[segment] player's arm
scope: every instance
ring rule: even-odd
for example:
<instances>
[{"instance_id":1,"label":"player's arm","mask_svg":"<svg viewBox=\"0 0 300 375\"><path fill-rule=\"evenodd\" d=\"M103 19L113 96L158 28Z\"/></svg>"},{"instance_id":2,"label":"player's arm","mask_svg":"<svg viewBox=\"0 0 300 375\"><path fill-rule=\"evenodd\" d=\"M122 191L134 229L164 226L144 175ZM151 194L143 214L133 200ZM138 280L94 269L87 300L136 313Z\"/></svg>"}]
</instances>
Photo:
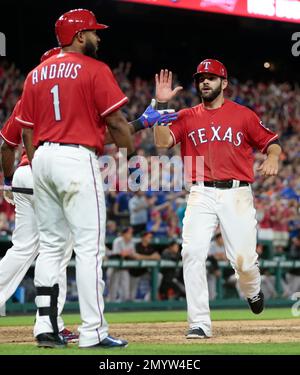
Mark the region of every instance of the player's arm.
<instances>
[{"instance_id":1,"label":"player's arm","mask_svg":"<svg viewBox=\"0 0 300 375\"><path fill-rule=\"evenodd\" d=\"M5 178L13 179L12 178L14 171L15 151L15 148L4 141L3 142L1 146L2 164L3 173Z\"/></svg>"},{"instance_id":2,"label":"player's arm","mask_svg":"<svg viewBox=\"0 0 300 375\"><path fill-rule=\"evenodd\" d=\"M161 111L154 109L156 105L156 100L152 99L151 103L146 109L142 115L137 119L128 124L129 126L131 136L132 135L142 130L149 129L156 125L154 124L161 123L172 123L172 121L176 120L178 116L176 112L172 109ZM113 143L113 139L111 136L109 131L106 131L105 144Z\"/></svg>"},{"instance_id":3,"label":"player's arm","mask_svg":"<svg viewBox=\"0 0 300 375\"><path fill-rule=\"evenodd\" d=\"M172 72L166 69L160 71L160 74L156 74L155 77L156 91L157 109L162 110L168 108L168 103L172 98L176 96L179 91L183 88L180 86L176 87L172 90ZM170 130L168 126L158 126L154 128L154 135L155 145L159 148L168 148L172 146L174 142Z\"/></svg>"},{"instance_id":4,"label":"player's arm","mask_svg":"<svg viewBox=\"0 0 300 375\"><path fill-rule=\"evenodd\" d=\"M11 145L4 141L1 146L1 152L2 166L4 177L4 189L3 196L6 201L11 204L14 205L14 199L12 191L10 190L11 188L14 171L15 151L15 147Z\"/></svg>"},{"instance_id":5,"label":"player's arm","mask_svg":"<svg viewBox=\"0 0 300 375\"><path fill-rule=\"evenodd\" d=\"M173 144L173 139L170 132L169 127L170 126L158 126L154 128L154 140L156 147L161 148L168 148L172 146Z\"/></svg>"},{"instance_id":6,"label":"player's arm","mask_svg":"<svg viewBox=\"0 0 300 375\"><path fill-rule=\"evenodd\" d=\"M247 110L247 116L248 116L246 124L246 134L252 147L267 155L267 157L258 169L263 176L272 176L277 175L279 167L279 160L282 150L279 143L278 135L265 126L258 116L251 110Z\"/></svg>"},{"instance_id":7,"label":"player's arm","mask_svg":"<svg viewBox=\"0 0 300 375\"><path fill-rule=\"evenodd\" d=\"M277 175L279 168L279 160L282 150L279 144L280 143L274 142L269 145L266 151L267 154L267 158L263 163L258 169L264 176L270 176Z\"/></svg>"},{"instance_id":8,"label":"player's arm","mask_svg":"<svg viewBox=\"0 0 300 375\"><path fill-rule=\"evenodd\" d=\"M120 148L126 148L128 154L132 154L134 151L134 149L130 129L127 121L121 111L118 110L106 116L105 119L111 137L114 143Z\"/></svg>"},{"instance_id":9,"label":"player's arm","mask_svg":"<svg viewBox=\"0 0 300 375\"><path fill-rule=\"evenodd\" d=\"M31 164L34 155L35 149L35 148L33 145L33 129L31 128L23 128L22 131L22 137L23 141L26 151L27 156L30 163Z\"/></svg>"}]
</instances>

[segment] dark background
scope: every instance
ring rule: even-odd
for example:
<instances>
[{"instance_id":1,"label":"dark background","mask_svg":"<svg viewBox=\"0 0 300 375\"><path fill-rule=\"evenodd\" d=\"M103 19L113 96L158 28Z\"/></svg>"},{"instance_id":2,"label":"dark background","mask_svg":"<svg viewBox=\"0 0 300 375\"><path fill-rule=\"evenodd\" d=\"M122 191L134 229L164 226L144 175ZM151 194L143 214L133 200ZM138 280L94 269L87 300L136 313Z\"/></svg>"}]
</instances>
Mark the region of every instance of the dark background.
<instances>
[{"instance_id":1,"label":"dark background","mask_svg":"<svg viewBox=\"0 0 300 375\"><path fill-rule=\"evenodd\" d=\"M178 74L180 80L184 82L189 81L199 62L203 59L209 57L217 58L226 64L230 75L244 80L248 79L273 80L280 81L284 80L297 81L300 77L300 57L293 57L291 53L292 42L291 37L293 33L300 30L300 25L296 24L215 14L133 4L120 3L113 0L74 1L70 0L46 0L42 1L26 0L21 1L11 0L0 0L0 31L5 33L7 45L7 60L12 61L25 73L36 65L41 54L57 44L54 32L55 21L64 12L74 8L83 7L94 11L99 22L110 25L110 29L100 32L101 39L100 58L114 67L121 61L131 61L133 65L132 74L148 78L161 68L169 68ZM274 68L267 70L262 66L265 61L273 62Z\"/></svg>"}]
</instances>

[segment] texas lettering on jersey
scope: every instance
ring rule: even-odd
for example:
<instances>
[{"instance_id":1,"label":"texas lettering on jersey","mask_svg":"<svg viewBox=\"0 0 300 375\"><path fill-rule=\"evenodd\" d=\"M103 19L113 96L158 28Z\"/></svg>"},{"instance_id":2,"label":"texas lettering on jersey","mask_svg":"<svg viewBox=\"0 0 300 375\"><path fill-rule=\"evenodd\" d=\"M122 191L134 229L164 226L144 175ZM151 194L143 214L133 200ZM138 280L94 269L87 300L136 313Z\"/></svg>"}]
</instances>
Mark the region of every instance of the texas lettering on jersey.
<instances>
[{"instance_id":1,"label":"texas lettering on jersey","mask_svg":"<svg viewBox=\"0 0 300 375\"><path fill-rule=\"evenodd\" d=\"M256 149L264 153L267 149L270 143L278 138L278 135L274 133L264 126L256 114L248 108L226 99L220 108L209 110L202 104L189 109L185 109L179 112L179 119L169 128L173 139L173 144L180 143L182 157L188 156L192 158L192 165L188 178L194 181L198 180L198 176L202 176L205 181L220 180L229 180L233 179L250 182L254 181L253 164L254 159L253 150ZM203 158L204 173L197 171L197 157Z\"/></svg>"},{"instance_id":2,"label":"texas lettering on jersey","mask_svg":"<svg viewBox=\"0 0 300 375\"><path fill-rule=\"evenodd\" d=\"M241 145L243 134L244 133L240 131L236 132L232 127L225 127L226 130L224 131L222 126L214 127L216 126L211 126L211 130L212 132L211 136L208 135L205 128L196 129L188 133L188 136L192 141L195 146L208 142L212 142L216 141L223 142L227 141L237 147Z\"/></svg>"}]
</instances>

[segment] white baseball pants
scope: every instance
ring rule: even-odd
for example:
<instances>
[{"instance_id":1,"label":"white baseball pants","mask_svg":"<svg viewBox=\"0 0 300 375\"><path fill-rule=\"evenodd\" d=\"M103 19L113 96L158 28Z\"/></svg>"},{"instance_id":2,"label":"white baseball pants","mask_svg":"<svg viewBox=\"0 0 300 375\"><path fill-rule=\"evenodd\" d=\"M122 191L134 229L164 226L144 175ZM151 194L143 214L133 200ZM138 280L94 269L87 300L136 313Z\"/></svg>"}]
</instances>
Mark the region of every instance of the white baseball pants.
<instances>
[{"instance_id":1,"label":"white baseball pants","mask_svg":"<svg viewBox=\"0 0 300 375\"><path fill-rule=\"evenodd\" d=\"M28 270L39 253L39 236L34 209L34 196L25 194L14 193L15 209L15 228L12 238L13 246L7 252L0 262L0 306L4 305L7 300L11 297L23 279ZM66 269L72 254L72 242L69 238L65 248L65 254L60 265L59 285L60 291L58 299L58 315L61 314L65 303L67 288ZM33 180L30 166L26 165L17 168L14 174L13 181L13 186L28 188L33 188ZM64 329L64 325L63 321L59 316L58 325L60 331Z\"/></svg>"},{"instance_id":2,"label":"white baseball pants","mask_svg":"<svg viewBox=\"0 0 300 375\"><path fill-rule=\"evenodd\" d=\"M64 244L67 231L71 230L76 256L76 275L82 324L80 328L79 346L84 347L96 344L105 338L108 334L108 326L103 316L104 304L103 298L104 284L102 277L102 259L105 254L105 228L106 214L105 201L100 170L97 158L93 152L82 146L78 148L54 143L47 143L38 148L33 158L33 171L37 220L40 233L40 255L37 260L35 272L35 286L40 287L52 287L59 282L59 266L64 253ZM38 316L34 329L35 336L41 333L54 331L48 316ZM51 298L47 296L38 296L36 299L37 307L48 307Z\"/></svg>"},{"instance_id":3,"label":"white baseball pants","mask_svg":"<svg viewBox=\"0 0 300 375\"><path fill-rule=\"evenodd\" d=\"M227 257L235 270L242 293L248 298L254 297L260 290L261 279L257 261L256 244L256 221L251 186L228 189L222 189L193 185L190 192L183 222L183 247L182 252L184 276L188 309L188 320L190 328L201 327L208 337L212 335L206 272L206 260L212 236L219 223L224 243Z\"/></svg>"}]
</instances>

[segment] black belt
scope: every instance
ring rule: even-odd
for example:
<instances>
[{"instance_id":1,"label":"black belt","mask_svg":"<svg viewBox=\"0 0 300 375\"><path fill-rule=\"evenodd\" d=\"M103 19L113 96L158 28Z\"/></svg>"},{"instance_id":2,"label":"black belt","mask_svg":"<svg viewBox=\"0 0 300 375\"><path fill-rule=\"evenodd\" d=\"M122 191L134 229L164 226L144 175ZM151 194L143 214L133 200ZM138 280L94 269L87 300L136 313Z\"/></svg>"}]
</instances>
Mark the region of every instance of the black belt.
<instances>
[{"instance_id":1,"label":"black belt","mask_svg":"<svg viewBox=\"0 0 300 375\"><path fill-rule=\"evenodd\" d=\"M79 148L80 146L79 144L63 143L57 143L61 146L66 146ZM40 142L39 145L44 145L46 143L53 143L49 141L42 141L44 142Z\"/></svg>"},{"instance_id":2,"label":"black belt","mask_svg":"<svg viewBox=\"0 0 300 375\"><path fill-rule=\"evenodd\" d=\"M221 189L229 189L233 187L234 185L234 181L232 180L224 180L220 181L205 181L204 180L203 185L209 187L213 187ZM239 183L238 187L247 186L249 186L249 182L245 181L239 181ZM199 183L197 181L194 181L191 183L195 185Z\"/></svg>"}]
</instances>

